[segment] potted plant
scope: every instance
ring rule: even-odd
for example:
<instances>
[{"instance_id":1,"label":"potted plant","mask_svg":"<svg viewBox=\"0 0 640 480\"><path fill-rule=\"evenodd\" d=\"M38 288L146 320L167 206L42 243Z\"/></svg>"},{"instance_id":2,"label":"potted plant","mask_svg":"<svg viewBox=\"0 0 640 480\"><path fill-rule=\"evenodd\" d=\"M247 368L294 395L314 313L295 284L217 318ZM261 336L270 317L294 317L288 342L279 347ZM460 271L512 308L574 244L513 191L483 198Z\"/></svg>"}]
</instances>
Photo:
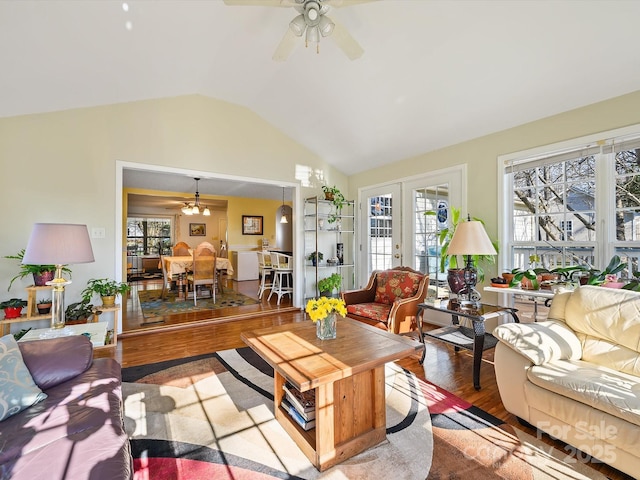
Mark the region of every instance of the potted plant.
<instances>
[{"instance_id":1,"label":"potted plant","mask_svg":"<svg viewBox=\"0 0 640 480\"><path fill-rule=\"evenodd\" d=\"M27 306L27 301L17 298L14 298L7 300L0 303L0 308L4 310L5 319L9 319L18 318L21 316L21 312L23 307Z\"/></svg>"},{"instance_id":2,"label":"potted plant","mask_svg":"<svg viewBox=\"0 0 640 480\"><path fill-rule=\"evenodd\" d=\"M13 283L16 279L26 277L32 274L35 286L43 286L47 284L45 283L54 279L56 269L56 265L31 265L22 263L25 251L23 248L18 254L5 256L5 258L19 260L20 264L20 270L18 274L12 278L9 284L8 291L10 290ZM63 267L62 271L71 275L71 270L67 267Z\"/></svg>"},{"instance_id":3,"label":"potted plant","mask_svg":"<svg viewBox=\"0 0 640 480\"><path fill-rule=\"evenodd\" d=\"M440 231L438 239L440 246L440 271L444 273L446 268L448 268L448 281L450 288L453 293L457 293L465 286L464 279L464 259L460 258L456 255L448 255L447 252L456 229L461 220L461 210L456 207L450 207L451 220L450 226L445 228ZM471 255L473 266L477 271L477 275L480 282L484 280L484 272L480 262L495 263L495 256L491 255ZM497 253L499 249L496 241L492 240L491 241ZM426 211L425 215L437 215L437 211ZM484 224L484 222L480 219L473 216L473 220L479 221Z\"/></svg>"},{"instance_id":4,"label":"potted plant","mask_svg":"<svg viewBox=\"0 0 640 480\"><path fill-rule=\"evenodd\" d=\"M318 281L318 289L321 296L330 296L335 289L340 289L342 281L341 275L337 273L333 273L328 277L322 279Z\"/></svg>"},{"instance_id":5,"label":"potted plant","mask_svg":"<svg viewBox=\"0 0 640 480\"><path fill-rule=\"evenodd\" d=\"M340 212L343 207L346 200L344 196L336 186L331 187L327 186L323 186L322 189L325 195L325 199L332 202L336 209L335 213L329 214L327 221L330 223L335 223L339 218Z\"/></svg>"},{"instance_id":6,"label":"potted plant","mask_svg":"<svg viewBox=\"0 0 640 480\"><path fill-rule=\"evenodd\" d=\"M81 294L83 301L89 303L94 293L101 297L103 306L108 307L114 306L117 295L124 295L131 289L126 283L104 278L106 279L92 279L88 281L87 285Z\"/></svg>"},{"instance_id":7,"label":"potted plant","mask_svg":"<svg viewBox=\"0 0 640 480\"><path fill-rule=\"evenodd\" d=\"M306 258L311 261L313 266L316 266L319 262L323 260L323 256L322 252L317 251L313 251L315 252L310 253Z\"/></svg>"},{"instance_id":8,"label":"potted plant","mask_svg":"<svg viewBox=\"0 0 640 480\"><path fill-rule=\"evenodd\" d=\"M88 319L93 315L99 315L103 312L99 310L95 310L93 305L83 299L82 301L69 304L65 311L65 324L76 324L87 323Z\"/></svg>"},{"instance_id":9,"label":"potted plant","mask_svg":"<svg viewBox=\"0 0 640 480\"><path fill-rule=\"evenodd\" d=\"M44 315L50 313L52 305L52 301L50 298L49 298L38 300L37 309L40 315Z\"/></svg>"}]
</instances>

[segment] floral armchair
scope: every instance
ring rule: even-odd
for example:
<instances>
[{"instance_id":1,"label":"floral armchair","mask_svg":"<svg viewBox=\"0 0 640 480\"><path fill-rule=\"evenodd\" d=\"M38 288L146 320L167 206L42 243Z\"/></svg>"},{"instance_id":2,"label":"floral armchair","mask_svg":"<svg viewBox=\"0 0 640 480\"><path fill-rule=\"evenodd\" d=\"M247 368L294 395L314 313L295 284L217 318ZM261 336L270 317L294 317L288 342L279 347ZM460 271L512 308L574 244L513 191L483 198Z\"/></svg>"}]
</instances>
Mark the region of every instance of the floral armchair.
<instances>
[{"instance_id":1,"label":"floral armchair","mask_svg":"<svg viewBox=\"0 0 640 480\"><path fill-rule=\"evenodd\" d=\"M367 285L364 289L341 292L342 299L346 302L347 316L354 319L396 334L417 329L415 316L418 304L424 301L429 283L429 276L408 267L397 267L393 269L373 271Z\"/></svg>"}]
</instances>

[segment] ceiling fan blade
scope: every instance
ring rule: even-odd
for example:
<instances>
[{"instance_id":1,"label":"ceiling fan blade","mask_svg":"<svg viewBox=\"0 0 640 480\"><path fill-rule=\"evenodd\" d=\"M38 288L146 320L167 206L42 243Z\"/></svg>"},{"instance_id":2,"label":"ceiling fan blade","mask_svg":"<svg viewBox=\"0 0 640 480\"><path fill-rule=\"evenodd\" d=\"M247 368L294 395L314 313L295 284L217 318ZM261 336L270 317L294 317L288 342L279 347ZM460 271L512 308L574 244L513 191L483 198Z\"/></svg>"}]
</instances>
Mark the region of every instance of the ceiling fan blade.
<instances>
[{"instance_id":1,"label":"ceiling fan blade","mask_svg":"<svg viewBox=\"0 0 640 480\"><path fill-rule=\"evenodd\" d=\"M274 61L285 61L289 56L292 52L298 42L300 41L298 36L289 28L288 28L285 34L280 43L276 49L272 57Z\"/></svg>"},{"instance_id":2,"label":"ceiling fan blade","mask_svg":"<svg viewBox=\"0 0 640 480\"><path fill-rule=\"evenodd\" d=\"M224 4L232 6L263 6L290 7L294 6L298 4L295 0L224 0Z\"/></svg>"},{"instance_id":3,"label":"ceiling fan blade","mask_svg":"<svg viewBox=\"0 0 640 480\"><path fill-rule=\"evenodd\" d=\"M368 3L380 0L324 0L323 3L331 6L337 8L350 6L364 3Z\"/></svg>"},{"instance_id":4,"label":"ceiling fan blade","mask_svg":"<svg viewBox=\"0 0 640 480\"><path fill-rule=\"evenodd\" d=\"M354 60L362 56L364 52L363 48L359 44L343 26L334 20L332 20L334 25L333 31L329 37L342 49L349 59Z\"/></svg>"}]
</instances>

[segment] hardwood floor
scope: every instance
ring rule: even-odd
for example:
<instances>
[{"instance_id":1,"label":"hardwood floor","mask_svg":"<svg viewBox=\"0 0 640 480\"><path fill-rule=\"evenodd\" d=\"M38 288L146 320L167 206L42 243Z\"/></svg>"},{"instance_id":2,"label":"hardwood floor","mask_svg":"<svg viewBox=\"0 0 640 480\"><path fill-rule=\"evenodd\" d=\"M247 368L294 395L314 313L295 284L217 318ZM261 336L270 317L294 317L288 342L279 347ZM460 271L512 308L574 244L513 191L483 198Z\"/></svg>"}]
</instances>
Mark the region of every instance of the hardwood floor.
<instances>
[{"instance_id":1,"label":"hardwood floor","mask_svg":"<svg viewBox=\"0 0 640 480\"><path fill-rule=\"evenodd\" d=\"M137 301L137 289L158 288L158 284L149 283L133 286L128 298L123 300L123 325L126 329L118 338L119 342L115 350L100 352L96 356L111 355L125 367L180 358L245 346L239 337L242 331L295 322L305 321L305 314L299 309L292 307L290 301L284 299L280 306L275 305L275 297L270 304L265 299L251 310L242 312L235 309L225 309L208 318L198 318L192 314L174 315L164 323L151 326L140 326L143 320ZM536 430L522 426L515 417L507 412L502 405L497 387L493 365L493 350L484 351L480 377L482 388L479 392L474 389L472 381L472 352L461 351L456 353L453 348L442 343L427 339L425 365L419 363L420 354L397 362L403 367L462 398L502 420L535 436ZM613 480L628 480L632 478L604 464L593 462L591 466ZM250 296L256 297L257 282L231 282L228 287ZM542 435L543 440L562 451L565 445Z\"/></svg>"}]
</instances>

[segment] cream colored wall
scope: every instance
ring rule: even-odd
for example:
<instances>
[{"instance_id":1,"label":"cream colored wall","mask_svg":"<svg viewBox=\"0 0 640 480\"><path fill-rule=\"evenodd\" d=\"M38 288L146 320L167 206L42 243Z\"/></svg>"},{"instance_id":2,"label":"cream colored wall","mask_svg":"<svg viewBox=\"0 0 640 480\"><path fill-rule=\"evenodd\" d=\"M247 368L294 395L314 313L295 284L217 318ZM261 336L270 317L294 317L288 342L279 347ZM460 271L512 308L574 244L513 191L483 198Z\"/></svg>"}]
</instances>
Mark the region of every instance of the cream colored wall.
<instances>
[{"instance_id":1,"label":"cream colored wall","mask_svg":"<svg viewBox=\"0 0 640 480\"><path fill-rule=\"evenodd\" d=\"M77 299L88 278L114 277L120 259L115 253L116 161L141 163L285 182L296 182L296 172L307 169L346 190L347 178L311 152L244 107L197 95L187 96L0 119L0 162L1 166L0 210L4 227L0 230L0 300L25 295L22 287L31 284L28 280L15 282L11 292L7 292L8 283L18 270L16 263L1 256L15 253L26 246L33 224L39 222L79 223L106 229L106 238L92 240L96 263L72 266L74 283L67 288L67 302ZM319 193L320 182L312 179L311 186L302 188L302 196Z\"/></svg>"},{"instance_id":2,"label":"cream colored wall","mask_svg":"<svg viewBox=\"0 0 640 480\"><path fill-rule=\"evenodd\" d=\"M461 163L468 163L468 204L474 208L471 213L485 219L488 232L494 237L497 231L496 159L498 155L629 125L640 123L640 95L639 91L631 94L405 160L347 178L246 108L197 95L0 119L0 163L1 167L0 208L3 227L0 231L0 255L14 254L26 245L34 222L84 223L91 227L106 227L106 239L92 239L96 263L72 266L74 283L68 287L68 300L76 298L89 278L112 277L120 260L115 254L115 164L116 160L296 183L296 171L311 171L310 186L303 182L301 198L318 193L322 181L348 192L347 198L355 198L360 187L384 183ZM21 288L30 282L16 282L10 293L6 291L10 279L18 271L15 261L0 258L0 300L25 294ZM237 217L245 212L228 212Z\"/></svg>"},{"instance_id":3,"label":"cream colored wall","mask_svg":"<svg viewBox=\"0 0 640 480\"><path fill-rule=\"evenodd\" d=\"M349 198L357 198L358 189L372 185L392 183L404 178L423 174L427 172L465 163L468 169L468 188L467 205L470 215L482 218L485 222L487 231L492 238L498 238L497 156L511 153L626 126L640 124L640 90L633 93L571 111L438 150L400 161L349 177Z\"/></svg>"}]
</instances>

